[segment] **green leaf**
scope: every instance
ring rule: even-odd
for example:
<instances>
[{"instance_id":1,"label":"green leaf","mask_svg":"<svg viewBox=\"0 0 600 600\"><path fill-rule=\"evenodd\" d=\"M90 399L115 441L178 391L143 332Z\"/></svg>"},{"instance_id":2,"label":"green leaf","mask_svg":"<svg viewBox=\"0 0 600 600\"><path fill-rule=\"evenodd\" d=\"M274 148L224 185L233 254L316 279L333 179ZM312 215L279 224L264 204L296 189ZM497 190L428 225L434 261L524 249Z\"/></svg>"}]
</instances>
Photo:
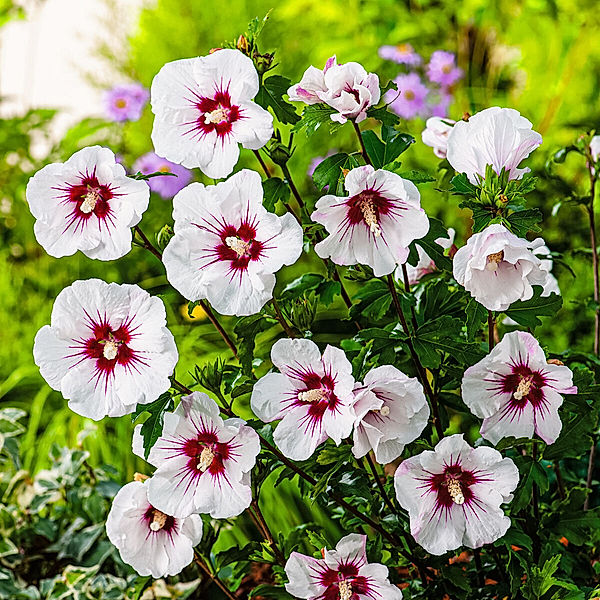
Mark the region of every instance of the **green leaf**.
<instances>
[{"instance_id":1,"label":"green leaf","mask_svg":"<svg viewBox=\"0 0 600 600\"><path fill-rule=\"evenodd\" d=\"M275 212L275 206L279 201L286 202L289 198L290 194L290 190L287 184L280 177L271 177L262 182L264 197L263 205L268 212Z\"/></svg>"},{"instance_id":2,"label":"green leaf","mask_svg":"<svg viewBox=\"0 0 600 600\"><path fill-rule=\"evenodd\" d=\"M487 309L473 298L470 298L466 308L466 312L467 320L466 324L467 330L467 339L470 341L474 340L475 336L478 332L482 324L486 321L488 314Z\"/></svg>"},{"instance_id":3,"label":"green leaf","mask_svg":"<svg viewBox=\"0 0 600 600\"><path fill-rule=\"evenodd\" d=\"M461 337L462 322L448 315L444 315L421 326L417 329L413 343L416 351L423 365L428 368L439 368L444 354L449 354L459 363L463 365L471 365L478 361L483 355L478 345L468 343Z\"/></svg>"},{"instance_id":4,"label":"green leaf","mask_svg":"<svg viewBox=\"0 0 600 600\"><path fill-rule=\"evenodd\" d=\"M416 185L428 183L437 181L431 176L423 171L415 170L411 170L409 171L402 171L398 173L401 177L407 180L411 181Z\"/></svg>"},{"instance_id":5,"label":"green leaf","mask_svg":"<svg viewBox=\"0 0 600 600\"><path fill-rule=\"evenodd\" d=\"M294 106L283 99L283 95L287 93L287 91L291 85L291 80L280 75L272 75L262 81L259 91L254 100L259 105L266 109L271 108L279 121L284 124L295 124L300 121L300 117L296 112Z\"/></svg>"},{"instance_id":6,"label":"green leaf","mask_svg":"<svg viewBox=\"0 0 600 600\"><path fill-rule=\"evenodd\" d=\"M233 330L238 340L238 356L243 374L249 377L252 373L252 362L254 358L254 352L256 337L262 332L270 328L274 321L261 314L257 314L251 316L239 318Z\"/></svg>"},{"instance_id":7,"label":"green leaf","mask_svg":"<svg viewBox=\"0 0 600 600\"><path fill-rule=\"evenodd\" d=\"M415 143L415 138L408 134L400 132L394 128L383 124L382 127L382 138L385 143L385 154L383 160L383 164L384 166L392 163L414 143Z\"/></svg>"},{"instance_id":8,"label":"green leaf","mask_svg":"<svg viewBox=\"0 0 600 600\"><path fill-rule=\"evenodd\" d=\"M452 272L452 262L449 257L444 255L444 250L435 240L439 238L449 238L448 232L439 219L431 218L429 220L430 227L427 234L422 238L413 241L409 247L410 251L407 262L414 267L418 263L419 258L416 246L420 246L433 261L438 269Z\"/></svg>"},{"instance_id":9,"label":"green leaf","mask_svg":"<svg viewBox=\"0 0 600 600\"><path fill-rule=\"evenodd\" d=\"M566 458L576 458L588 453L592 444L592 440L591 436L597 425L598 417L596 411L586 411L579 414L575 414L567 421L563 418L563 426L560 434L556 441L552 444L547 446L544 452L544 458L548 460L556 460Z\"/></svg>"},{"instance_id":10,"label":"green leaf","mask_svg":"<svg viewBox=\"0 0 600 600\"><path fill-rule=\"evenodd\" d=\"M534 294L530 300L514 302L505 312L506 315L521 325L527 327L534 328L542 324L539 317L544 316L555 316L561 308L563 303L562 297L553 293L549 296L545 297L540 297L544 289L540 286L533 286Z\"/></svg>"},{"instance_id":11,"label":"green leaf","mask_svg":"<svg viewBox=\"0 0 600 600\"><path fill-rule=\"evenodd\" d=\"M379 107L372 107L367 110L367 116L379 120L383 124L392 127L400 123L400 119L398 115L389 110L388 109L388 105L384 105Z\"/></svg>"},{"instance_id":12,"label":"green leaf","mask_svg":"<svg viewBox=\"0 0 600 600\"><path fill-rule=\"evenodd\" d=\"M381 320L389 310L392 302L392 297L386 284L378 279L374 279L362 286L358 292L353 298L353 305L350 310L350 316L354 319L358 318L362 315L375 321Z\"/></svg>"},{"instance_id":13,"label":"green leaf","mask_svg":"<svg viewBox=\"0 0 600 600\"><path fill-rule=\"evenodd\" d=\"M537 224L541 222L543 218L541 211L536 208L514 211L507 217L503 219L504 223L509 230L519 237L525 237L528 232L532 231L537 232L541 231L541 229Z\"/></svg>"},{"instance_id":14,"label":"green leaf","mask_svg":"<svg viewBox=\"0 0 600 600\"><path fill-rule=\"evenodd\" d=\"M339 190L343 189L344 176L343 169L351 169L355 167L359 164L355 156L342 153L338 153L324 159L316 168L313 174L313 180L317 188L322 191L328 186L329 193L336 194Z\"/></svg>"},{"instance_id":15,"label":"green leaf","mask_svg":"<svg viewBox=\"0 0 600 600\"><path fill-rule=\"evenodd\" d=\"M325 277L319 274L313 273L306 273L287 285L282 291L281 296L286 300L290 300L302 297L305 293L316 289L325 281Z\"/></svg>"},{"instance_id":16,"label":"green leaf","mask_svg":"<svg viewBox=\"0 0 600 600\"><path fill-rule=\"evenodd\" d=\"M136 421L141 414L146 412L150 413L149 417L143 423L141 429L141 434L143 438L144 458L147 459L150 451L153 446L162 433L164 421L164 413L173 410L174 404L173 400L169 392L161 394L158 399L149 404L138 404L136 410L132 416L132 421Z\"/></svg>"},{"instance_id":17,"label":"green leaf","mask_svg":"<svg viewBox=\"0 0 600 600\"><path fill-rule=\"evenodd\" d=\"M523 509L531 503L533 484L537 485L541 494L547 491L549 484L547 471L539 462L535 461L529 456L517 456L514 460L519 470L520 476L519 484L515 492L513 501L511 503L511 511L515 513Z\"/></svg>"},{"instance_id":18,"label":"green leaf","mask_svg":"<svg viewBox=\"0 0 600 600\"><path fill-rule=\"evenodd\" d=\"M382 142L374 131L370 130L362 131L361 134L365 148L374 168L378 169L382 168L384 164L386 145Z\"/></svg>"},{"instance_id":19,"label":"green leaf","mask_svg":"<svg viewBox=\"0 0 600 600\"><path fill-rule=\"evenodd\" d=\"M305 130L307 136L311 135L324 123L330 125L332 124L331 115L337 112L332 108L325 104L315 104L313 105L309 105L304 108L301 119L297 122L293 128L293 132L299 132Z\"/></svg>"},{"instance_id":20,"label":"green leaf","mask_svg":"<svg viewBox=\"0 0 600 600\"><path fill-rule=\"evenodd\" d=\"M451 193L461 195L467 195L473 197L475 197L477 193L477 186L473 185L468 179L467 174L461 173L453 177L451 181Z\"/></svg>"}]
</instances>

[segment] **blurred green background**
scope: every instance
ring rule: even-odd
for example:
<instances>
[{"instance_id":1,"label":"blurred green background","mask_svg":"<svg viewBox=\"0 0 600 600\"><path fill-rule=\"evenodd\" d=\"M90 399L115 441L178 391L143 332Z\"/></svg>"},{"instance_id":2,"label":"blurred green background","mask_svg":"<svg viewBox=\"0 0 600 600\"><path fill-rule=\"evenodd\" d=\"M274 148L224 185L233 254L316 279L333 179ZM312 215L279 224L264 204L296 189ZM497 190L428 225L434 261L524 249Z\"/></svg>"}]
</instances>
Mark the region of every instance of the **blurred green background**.
<instances>
[{"instance_id":1,"label":"blurred green background","mask_svg":"<svg viewBox=\"0 0 600 600\"><path fill-rule=\"evenodd\" d=\"M587 130L600 127L600 72L599 13L597 2L581 0L466 1L442 0L280 0L232 1L160 0L152 7L144 9L131 36L127 55L104 56L129 78L148 86L162 65L170 60L207 54L210 49L237 38L251 19L273 10L261 38L262 51L276 51L277 71L297 82L308 65L322 66L333 53L341 62L358 61L385 81L397 75L398 66L377 57L379 45L408 42L427 59L436 48L456 53L466 78L458 85L449 115L454 119L492 105L516 107L545 139L528 164L541 173L549 156ZM47 467L52 443L75 447L80 430L91 429L82 446L91 453L90 463L116 466L124 482L144 466L129 451L132 427L129 416L93 424L70 411L59 394L50 390L33 364L32 347L36 331L50 319L53 300L61 289L76 279L98 277L108 281L135 282L154 294L161 293L167 306L169 326L175 335L181 358L177 371L179 379L189 383L188 370L224 354L223 344L206 321L186 319L185 301L168 287L160 264L141 248L134 248L124 259L106 263L88 259L80 254L59 260L48 257L33 237L33 221L24 198L28 178L45 163L65 159L83 146L98 143L112 147L129 166L141 154L151 150L152 114L148 106L139 122L117 125L90 118L74 128L41 161L30 156L32 131L45 132L53 113L44 109L0 122L0 403L24 409L28 414L22 448L24 469L34 472ZM565 202L569 184L585 193L586 169L580 158L572 157L556 172L562 179L545 177L532 199L545 215L542 234L552 251L558 252L573 269L575 277L558 263L554 268L566 301L559 320L549 319L539 331L540 340L555 353L568 349L592 349L591 268L586 217L579 207ZM312 158L325 155L329 149L356 150L351 126L344 127L332 137L324 130L308 139L301 133L295 138L298 148L289 166L303 195L316 199L316 190L305 173ZM424 209L458 231L459 246L468 232L467 213L460 212L457 200L430 184L421 188ZM418 141L403 157L406 168L435 172L438 161L419 138L424 122L416 118L404 126ZM171 203L154 196L141 224L151 236L170 220ZM279 506L267 518L277 531L304 521L299 505ZM296 266L278 273L278 290L307 268ZM239 167L259 168L251 152L243 150ZM340 302L318 318L329 318L343 313ZM275 328L263 334L265 340L279 334ZM231 331L233 319L222 319ZM118 19L118 5L111 6Z\"/></svg>"}]
</instances>

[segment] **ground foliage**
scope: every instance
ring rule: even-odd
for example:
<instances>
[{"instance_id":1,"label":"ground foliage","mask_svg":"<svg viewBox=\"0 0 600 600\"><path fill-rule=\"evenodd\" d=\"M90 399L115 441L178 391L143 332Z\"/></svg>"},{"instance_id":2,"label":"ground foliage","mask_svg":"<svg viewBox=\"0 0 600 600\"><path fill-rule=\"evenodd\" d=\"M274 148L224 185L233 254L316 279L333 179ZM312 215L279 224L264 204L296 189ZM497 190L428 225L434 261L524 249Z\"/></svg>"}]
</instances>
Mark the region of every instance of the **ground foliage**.
<instances>
[{"instance_id":1,"label":"ground foliage","mask_svg":"<svg viewBox=\"0 0 600 600\"><path fill-rule=\"evenodd\" d=\"M358 380L375 365L391 364L415 376L409 344L429 371L439 403L441 426L449 432L465 431L474 442L479 425L457 393L464 370L487 353L486 311L452 280L450 260L433 241L451 224L463 235L499 221L519 236L541 231L556 255L564 295L516 303L504 314L535 333L551 355L574 369L578 394L566 397L561 413L564 429L555 444L509 437L496 446L518 464L521 481L507 512L514 522L507 535L475 556L471 551L432 558L416 545L408 532L408 516L397 506L391 512L367 470L353 459L348 445L323 445L314 461L289 465L265 448L253 476L284 556L295 550L317 555L322 547L333 547L343 532L364 530L369 534L368 559L390 566L392 581L403 584L405 598L471 598L582 599L597 596L600 517L596 487L591 497L585 485L587 455L598 430L600 362L591 351L594 309L585 207L589 206L584 132L600 125L598 107L585 102L598 79L600 59L586 42L585 15L598 19L586 6L527 3L515 8L530 18L517 30L509 10L493 9L482 3L419 3L412 23L397 25L408 10L384 1L379 8L320 8L313 2L284 4L273 15L274 27L265 29L260 48L278 48L272 71L265 71L257 101L275 114L280 134L269 147L274 178L264 180L266 208L281 214L293 199L289 176L278 164L300 173L312 157L336 148L299 187L310 209L323 189L343 193L343 171L364 163L350 125L331 126L330 111L315 106L298 111L283 95L307 64L321 64L332 51L376 69L375 50L385 36L430 46L439 41L439 29L453 17L461 64L470 65L466 87L457 93L456 118L462 109L477 110L501 99L540 123L547 140L537 152L535 174L518 182L490 174L483 189L477 189L442 160L437 167L430 152L415 142L421 125L402 122L382 105L371 110L363 138L370 160L417 183L433 221L429 235L415 242L409 261L415 262L417 244L433 257L439 269L410 292L400 283L395 287L404 313L415 315L408 334L400 327L387 283L364 267L345 268L342 283L349 289L353 306L347 311L341 297L341 283L311 254L279 275L276 293L284 315L299 335L344 348ZM137 283L165 299L182 358L177 378L216 397L224 407L252 420L247 401L254 381L269 369L269 350L282 331L270 307L251 317L223 320L238 345L239 361L233 361L205 318L169 288L158 262L139 247L117 264L100 265L78 256L56 262L45 256L34 240L23 191L28 177L44 163L65 158L84 145L100 142L122 152L128 161L149 148L150 113L123 128L93 118L76 125L42 162L30 153L32 134L46 132L54 112L36 110L1 122L0 182L10 206L0 214L1 256L0 283L7 290L0 317L7 339L20 342L2 349L0 395L6 407L0 413L1 478L0 483L0 598L140 598L151 586L168 598L218 597L219 592L192 567L166 583L137 578L106 539L103 524L113 495L139 465L129 454L132 424L125 418L89 428L65 410L60 395L47 391L29 357L34 332L47 320L55 294L78 276ZM146 84L165 61L205 52L244 31L251 42L260 30L260 19L245 28L246 14L235 14L224 24L216 4L164 0L144 13L128 64L121 65ZM253 597L289 597L281 587L286 575L252 524L239 517L234 527L207 523L199 550L226 584ZM175 388L132 416L141 423L147 448L157 439L165 410L171 410L180 393ZM170 206L155 197L143 224L162 247L170 225ZM497 31L504 31L504 43L519 44L525 58L518 66L497 68L487 54L499 44ZM315 45L303 43L313 32L298 17L312 9L328 31L334 31L346 13L344 35L322 36ZM542 54L525 35L536 18L536 37L553 34L563 41ZM549 105L540 85L553 72L564 73L554 98L566 109ZM420 439L407 447L404 457L432 448L438 436L430 424ZM307 249L320 232L304 215ZM272 427L249 419L267 442L272 444ZM524 68L532 79L523 90L515 72ZM591 59L577 85L582 53ZM277 499L285 498L285 511L267 507ZM358 48L346 41L360 28ZM258 168L249 152L241 164ZM389 476L384 484L388 496L395 497ZM367 515L381 532L360 517ZM208 31L218 21L224 29Z\"/></svg>"}]
</instances>

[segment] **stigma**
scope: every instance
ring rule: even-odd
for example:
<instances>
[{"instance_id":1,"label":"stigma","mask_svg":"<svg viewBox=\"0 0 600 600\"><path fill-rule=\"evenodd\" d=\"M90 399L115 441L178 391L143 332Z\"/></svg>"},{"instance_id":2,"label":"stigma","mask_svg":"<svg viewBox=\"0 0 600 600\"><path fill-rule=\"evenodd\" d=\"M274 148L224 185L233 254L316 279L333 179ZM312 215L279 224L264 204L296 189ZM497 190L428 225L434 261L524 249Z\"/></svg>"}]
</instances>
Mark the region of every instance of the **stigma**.
<instances>
[{"instance_id":1,"label":"stigma","mask_svg":"<svg viewBox=\"0 0 600 600\"><path fill-rule=\"evenodd\" d=\"M366 198L361 201L360 205L360 209L363 215L363 218L365 222L374 236L379 237L381 234L381 230L378 221L377 216L373 202L371 198Z\"/></svg>"},{"instance_id":2,"label":"stigma","mask_svg":"<svg viewBox=\"0 0 600 600\"><path fill-rule=\"evenodd\" d=\"M517 388L513 395L516 400L520 400L529 394L533 381L533 377L526 377L521 379Z\"/></svg>"},{"instance_id":3,"label":"stigma","mask_svg":"<svg viewBox=\"0 0 600 600\"><path fill-rule=\"evenodd\" d=\"M204 114L204 124L218 124L228 120L229 116L229 110L222 107L220 107L212 111Z\"/></svg>"},{"instance_id":4,"label":"stigma","mask_svg":"<svg viewBox=\"0 0 600 600\"><path fill-rule=\"evenodd\" d=\"M206 446L203 449L200 455L196 468L203 473L206 472L211 465L215 457L215 453L210 447Z\"/></svg>"},{"instance_id":5,"label":"stigma","mask_svg":"<svg viewBox=\"0 0 600 600\"><path fill-rule=\"evenodd\" d=\"M503 261L504 257L504 251L502 251L490 254L487 257L487 263L485 269L489 271L497 271L499 264Z\"/></svg>"},{"instance_id":6,"label":"stigma","mask_svg":"<svg viewBox=\"0 0 600 600\"><path fill-rule=\"evenodd\" d=\"M252 242L245 242L234 236L230 236L225 239L226 245L236 253L240 257L247 253L250 246Z\"/></svg>"},{"instance_id":7,"label":"stigma","mask_svg":"<svg viewBox=\"0 0 600 600\"><path fill-rule=\"evenodd\" d=\"M353 592L351 583L346 580L341 580L339 583L339 600L351 600L353 596Z\"/></svg>"},{"instance_id":8,"label":"stigma","mask_svg":"<svg viewBox=\"0 0 600 600\"><path fill-rule=\"evenodd\" d=\"M311 403L320 401L325 395L325 393L322 389L314 389L298 392L298 399L303 402L307 402Z\"/></svg>"},{"instance_id":9,"label":"stigma","mask_svg":"<svg viewBox=\"0 0 600 600\"><path fill-rule=\"evenodd\" d=\"M95 208L97 203L100 198L100 194L97 188L92 188L88 186L88 191L84 198L82 203L78 209L85 214L90 214Z\"/></svg>"},{"instance_id":10,"label":"stigma","mask_svg":"<svg viewBox=\"0 0 600 600\"><path fill-rule=\"evenodd\" d=\"M153 509L152 514L152 520L149 526L152 531L156 532L160 530L166 525L167 515L156 509Z\"/></svg>"},{"instance_id":11,"label":"stigma","mask_svg":"<svg viewBox=\"0 0 600 600\"><path fill-rule=\"evenodd\" d=\"M447 488L450 496L452 500L455 504L461 505L465 503L465 499L459 480L452 478L447 479Z\"/></svg>"},{"instance_id":12,"label":"stigma","mask_svg":"<svg viewBox=\"0 0 600 600\"><path fill-rule=\"evenodd\" d=\"M118 353L118 343L113 340L108 340L104 343L103 352L103 357L108 360L113 360L117 357Z\"/></svg>"}]
</instances>

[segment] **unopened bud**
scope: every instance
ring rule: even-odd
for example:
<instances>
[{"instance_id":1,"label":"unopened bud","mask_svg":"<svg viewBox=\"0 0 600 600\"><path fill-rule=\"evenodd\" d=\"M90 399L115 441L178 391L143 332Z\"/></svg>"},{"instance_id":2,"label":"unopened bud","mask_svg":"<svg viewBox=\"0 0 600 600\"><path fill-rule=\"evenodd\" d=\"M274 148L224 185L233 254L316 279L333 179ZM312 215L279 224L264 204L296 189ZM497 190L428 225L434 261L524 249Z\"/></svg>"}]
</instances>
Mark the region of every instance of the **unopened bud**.
<instances>
[{"instance_id":1,"label":"unopened bud","mask_svg":"<svg viewBox=\"0 0 600 600\"><path fill-rule=\"evenodd\" d=\"M253 57L256 68L259 74L261 75L267 72L271 67L273 62L274 54L270 53L260 54L256 53Z\"/></svg>"},{"instance_id":2,"label":"unopened bud","mask_svg":"<svg viewBox=\"0 0 600 600\"><path fill-rule=\"evenodd\" d=\"M469 120L471 116L469 112L464 112L462 118L463 121L469 121Z\"/></svg>"},{"instance_id":3,"label":"unopened bud","mask_svg":"<svg viewBox=\"0 0 600 600\"><path fill-rule=\"evenodd\" d=\"M246 54L248 53L249 48L249 44L247 39L244 35L240 35L236 43L236 48Z\"/></svg>"},{"instance_id":4,"label":"unopened bud","mask_svg":"<svg viewBox=\"0 0 600 600\"><path fill-rule=\"evenodd\" d=\"M351 170L347 169L342 168L341 170L342 170L343 177L346 178L346 177L350 171Z\"/></svg>"},{"instance_id":5,"label":"unopened bud","mask_svg":"<svg viewBox=\"0 0 600 600\"><path fill-rule=\"evenodd\" d=\"M279 141L273 140L269 146L268 152L271 159L274 163L280 166L284 165L288 162L290 158L292 153L288 147L284 145Z\"/></svg>"},{"instance_id":6,"label":"unopened bud","mask_svg":"<svg viewBox=\"0 0 600 600\"><path fill-rule=\"evenodd\" d=\"M174 231L170 225L166 224L161 229L156 235L156 239L158 248L162 251L167 245L171 239L174 235Z\"/></svg>"},{"instance_id":7,"label":"unopened bud","mask_svg":"<svg viewBox=\"0 0 600 600\"><path fill-rule=\"evenodd\" d=\"M564 366L564 363L561 361L557 359L548 359L546 363L560 366Z\"/></svg>"}]
</instances>

